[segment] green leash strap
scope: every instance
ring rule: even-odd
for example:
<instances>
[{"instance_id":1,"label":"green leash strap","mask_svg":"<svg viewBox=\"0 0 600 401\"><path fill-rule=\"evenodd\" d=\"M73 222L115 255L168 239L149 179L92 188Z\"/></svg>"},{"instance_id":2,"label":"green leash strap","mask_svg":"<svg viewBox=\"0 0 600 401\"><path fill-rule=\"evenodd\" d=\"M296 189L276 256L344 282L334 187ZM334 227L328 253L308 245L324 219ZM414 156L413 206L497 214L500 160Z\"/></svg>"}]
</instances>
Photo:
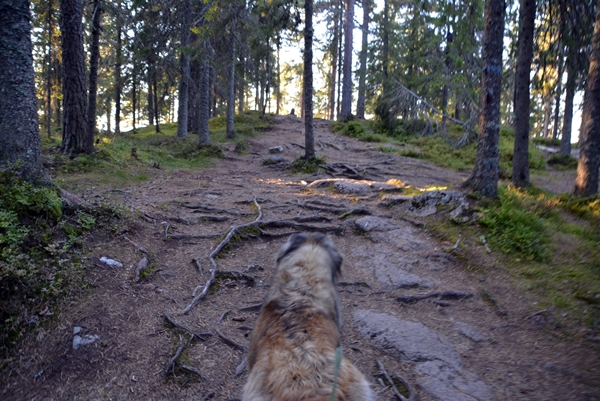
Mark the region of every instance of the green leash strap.
<instances>
[{"instance_id":1,"label":"green leash strap","mask_svg":"<svg viewBox=\"0 0 600 401\"><path fill-rule=\"evenodd\" d=\"M335 373L333 387L330 399L330 401L336 401L337 399L337 387L340 369L341 365L342 357L342 345L338 346L336 350L335 361Z\"/></svg>"}]
</instances>

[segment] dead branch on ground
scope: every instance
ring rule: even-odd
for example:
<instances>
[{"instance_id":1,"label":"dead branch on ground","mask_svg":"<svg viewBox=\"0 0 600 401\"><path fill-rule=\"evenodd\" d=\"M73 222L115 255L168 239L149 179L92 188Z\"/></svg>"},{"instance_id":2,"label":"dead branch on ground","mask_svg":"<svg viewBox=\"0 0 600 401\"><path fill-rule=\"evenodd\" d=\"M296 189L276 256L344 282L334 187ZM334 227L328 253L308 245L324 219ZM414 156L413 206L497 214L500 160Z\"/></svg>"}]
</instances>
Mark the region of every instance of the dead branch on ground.
<instances>
[{"instance_id":1,"label":"dead branch on ground","mask_svg":"<svg viewBox=\"0 0 600 401\"><path fill-rule=\"evenodd\" d=\"M239 308L238 311L242 312L259 311L260 311L263 305L263 302L259 302L261 303L254 304L246 307Z\"/></svg>"},{"instance_id":2,"label":"dead branch on ground","mask_svg":"<svg viewBox=\"0 0 600 401\"><path fill-rule=\"evenodd\" d=\"M239 344L223 335L218 329L215 329L216 332L220 339L227 345L233 348L243 352L247 352L248 351L248 347Z\"/></svg>"},{"instance_id":3,"label":"dead branch on ground","mask_svg":"<svg viewBox=\"0 0 600 401\"><path fill-rule=\"evenodd\" d=\"M395 299L398 301L404 303L414 303L425 299L432 298L436 298L438 301L443 300L459 300L473 297L472 293L449 290L449 291L438 292L427 294L408 296L402 296Z\"/></svg>"},{"instance_id":4,"label":"dead branch on ground","mask_svg":"<svg viewBox=\"0 0 600 401\"><path fill-rule=\"evenodd\" d=\"M125 235L122 236L122 237L135 247L138 251L148 255L151 253L143 247L138 244L130 239Z\"/></svg>"},{"instance_id":5,"label":"dead branch on ground","mask_svg":"<svg viewBox=\"0 0 600 401\"><path fill-rule=\"evenodd\" d=\"M199 376L203 381L207 381L208 380L197 368L181 363L180 365L179 363L179 368L185 371L187 371L195 374Z\"/></svg>"},{"instance_id":6,"label":"dead branch on ground","mask_svg":"<svg viewBox=\"0 0 600 401\"><path fill-rule=\"evenodd\" d=\"M179 323L169 316L167 312L164 312L164 317L167 322L172 326L176 328L178 328L190 334L192 339L193 338L197 338L203 341L207 340L206 339L205 337L210 337L214 334L210 332L200 333L198 333L193 331L189 328Z\"/></svg>"},{"instance_id":7,"label":"dead branch on ground","mask_svg":"<svg viewBox=\"0 0 600 401\"><path fill-rule=\"evenodd\" d=\"M179 346L175 354L168 364L166 369L165 371L165 375L167 378L171 371L173 375L175 375L174 368L175 370L175 366L185 347L185 344L183 340L183 337L180 333L179 338Z\"/></svg>"},{"instance_id":8,"label":"dead branch on ground","mask_svg":"<svg viewBox=\"0 0 600 401\"><path fill-rule=\"evenodd\" d=\"M377 363L380 369L380 374L382 374L385 378L391 387L393 391L395 396L401 401L415 401L415 395L414 391L410 385L409 385L408 381L398 374L397 373L393 373L396 379L400 381L408 393L408 398L404 397L398 390L397 386L384 366L381 361L377 360Z\"/></svg>"}]
</instances>

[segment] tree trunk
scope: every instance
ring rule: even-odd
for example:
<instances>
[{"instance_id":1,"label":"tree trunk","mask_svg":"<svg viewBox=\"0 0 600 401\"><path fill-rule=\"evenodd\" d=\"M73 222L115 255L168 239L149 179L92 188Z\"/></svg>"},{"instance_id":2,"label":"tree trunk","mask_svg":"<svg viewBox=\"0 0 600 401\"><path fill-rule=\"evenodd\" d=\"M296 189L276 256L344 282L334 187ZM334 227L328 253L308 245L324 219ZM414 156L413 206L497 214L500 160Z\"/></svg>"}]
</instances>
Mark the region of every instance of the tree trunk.
<instances>
[{"instance_id":1,"label":"tree trunk","mask_svg":"<svg viewBox=\"0 0 600 401\"><path fill-rule=\"evenodd\" d=\"M185 0L183 3L182 17L183 19L181 29L181 55L180 64L181 72L179 90L178 117L178 121L177 138L186 138L188 135L188 118L189 94L190 72L190 61L187 49L190 43L190 28L191 0Z\"/></svg>"},{"instance_id":2,"label":"tree trunk","mask_svg":"<svg viewBox=\"0 0 600 401\"><path fill-rule=\"evenodd\" d=\"M276 59L277 64L276 69L277 67L276 88L276 115L280 115L281 103L281 78L280 57L280 53L281 41L279 36L278 35L276 44L277 46L277 61Z\"/></svg>"},{"instance_id":3,"label":"tree trunk","mask_svg":"<svg viewBox=\"0 0 600 401\"><path fill-rule=\"evenodd\" d=\"M573 113L573 103L576 87L576 81L577 73L575 67L567 59L567 71L568 75L566 84L565 107L564 111L561 144L560 154L567 155L571 155L571 137Z\"/></svg>"},{"instance_id":4,"label":"tree trunk","mask_svg":"<svg viewBox=\"0 0 600 401\"><path fill-rule=\"evenodd\" d=\"M149 57L147 60L147 103L148 125L152 125L154 121L154 98L152 88L153 87L152 80L152 61Z\"/></svg>"},{"instance_id":5,"label":"tree trunk","mask_svg":"<svg viewBox=\"0 0 600 401\"><path fill-rule=\"evenodd\" d=\"M554 140L558 139L559 122L560 108L560 101L562 93L562 81L564 61L562 59L562 55L559 55L559 61L558 59L559 66L558 70L556 92L555 97L554 120L553 132L552 139Z\"/></svg>"},{"instance_id":6,"label":"tree trunk","mask_svg":"<svg viewBox=\"0 0 600 401\"><path fill-rule=\"evenodd\" d=\"M362 37L362 45L360 57L359 84L358 89L357 112L357 117L364 120L365 110L366 75L367 64L368 42L369 24L370 2L372 0L362 0L363 12Z\"/></svg>"},{"instance_id":7,"label":"tree trunk","mask_svg":"<svg viewBox=\"0 0 600 401\"><path fill-rule=\"evenodd\" d=\"M137 131L136 130L136 122L137 100L137 72L135 66L132 70L132 124L133 132Z\"/></svg>"},{"instance_id":8,"label":"tree trunk","mask_svg":"<svg viewBox=\"0 0 600 401\"><path fill-rule=\"evenodd\" d=\"M231 48L229 72L228 83L227 109L226 118L226 135L228 139L233 139L235 135L234 126L235 102L235 72L236 56L235 35L232 30L230 39L231 43Z\"/></svg>"},{"instance_id":9,"label":"tree trunk","mask_svg":"<svg viewBox=\"0 0 600 401\"><path fill-rule=\"evenodd\" d=\"M530 185L529 163L530 97L530 80L531 64L533 53L533 39L536 10L536 0L521 0L520 5L520 13L519 46L515 79L515 132L513 162L512 179L513 184L517 187L525 187Z\"/></svg>"},{"instance_id":10,"label":"tree trunk","mask_svg":"<svg viewBox=\"0 0 600 401\"><path fill-rule=\"evenodd\" d=\"M481 110L479 124L478 144L475 165L472 173L465 185L485 197L496 197L498 193L499 139L500 121L500 107L503 41L505 6L504 0L486 0L485 15L485 23L483 43L483 68L481 92Z\"/></svg>"},{"instance_id":11,"label":"tree trunk","mask_svg":"<svg viewBox=\"0 0 600 401\"><path fill-rule=\"evenodd\" d=\"M121 11L122 13L121 1L118 0L116 10L117 14L115 19L116 21L116 40L115 63L114 77L115 81L115 135L120 135L121 108L122 82L121 72L122 68L122 20Z\"/></svg>"},{"instance_id":12,"label":"tree trunk","mask_svg":"<svg viewBox=\"0 0 600 401\"><path fill-rule=\"evenodd\" d=\"M352 67L353 39L354 17L354 0L345 0L344 37L344 52L343 75L342 100L341 111L341 119L347 119L351 116L352 108Z\"/></svg>"},{"instance_id":13,"label":"tree trunk","mask_svg":"<svg viewBox=\"0 0 600 401\"><path fill-rule=\"evenodd\" d=\"M313 74L312 70L313 54L313 21L313 0L305 0L305 19L304 42L304 60L303 83L303 97L305 125L305 152L304 159L311 160L315 158L314 135L312 93L313 95Z\"/></svg>"},{"instance_id":14,"label":"tree trunk","mask_svg":"<svg viewBox=\"0 0 600 401\"><path fill-rule=\"evenodd\" d=\"M48 185L52 183L44 172L42 161L40 145L40 136L37 111L38 107L35 88L32 49L29 0L2 0L0 16L0 81L0 147L0 170L15 168L17 173L21 178L34 184Z\"/></svg>"},{"instance_id":15,"label":"tree trunk","mask_svg":"<svg viewBox=\"0 0 600 401\"><path fill-rule=\"evenodd\" d=\"M209 121L210 115L210 66L207 60L205 59L200 69L200 74L198 106L197 117L198 115L198 126L199 146L210 143Z\"/></svg>"},{"instance_id":16,"label":"tree trunk","mask_svg":"<svg viewBox=\"0 0 600 401\"><path fill-rule=\"evenodd\" d=\"M90 61L89 84L88 107L87 116L88 114L88 134L94 138L96 128L97 100L97 91L98 69L99 60L100 56L99 51L100 26L102 9L101 0L94 0L93 14L92 19L92 39L90 47Z\"/></svg>"},{"instance_id":17,"label":"tree trunk","mask_svg":"<svg viewBox=\"0 0 600 401\"><path fill-rule=\"evenodd\" d=\"M384 85L386 84L388 76L389 60L389 0L384 0L384 9L383 24L382 31L383 29L382 46L382 66L384 81Z\"/></svg>"},{"instance_id":18,"label":"tree trunk","mask_svg":"<svg viewBox=\"0 0 600 401\"><path fill-rule=\"evenodd\" d=\"M600 0L597 5L596 16L592 46L592 51L583 106L582 119L582 128L580 134L580 138L581 146L574 192L575 196L592 196L598 194L600 159Z\"/></svg>"},{"instance_id":19,"label":"tree trunk","mask_svg":"<svg viewBox=\"0 0 600 401\"><path fill-rule=\"evenodd\" d=\"M81 0L61 0L61 23L64 77L63 82L63 115L62 152L69 154L85 153L89 154L93 152L93 136L89 135L87 121L87 102L86 73L83 40L83 27L82 23L83 7Z\"/></svg>"},{"instance_id":20,"label":"tree trunk","mask_svg":"<svg viewBox=\"0 0 600 401\"><path fill-rule=\"evenodd\" d=\"M46 26L48 38L47 46L46 85L46 123L47 137L51 139L52 113L52 76L53 54L52 50L53 42L52 44L53 22L53 0L49 0L48 5L46 19Z\"/></svg>"},{"instance_id":21,"label":"tree trunk","mask_svg":"<svg viewBox=\"0 0 600 401\"><path fill-rule=\"evenodd\" d=\"M153 100L154 108L155 130L156 134L160 132L159 120L160 118L160 106L158 100L158 83L157 76L156 65L153 65L152 74L152 91L154 102Z\"/></svg>"},{"instance_id":22,"label":"tree trunk","mask_svg":"<svg viewBox=\"0 0 600 401\"><path fill-rule=\"evenodd\" d=\"M240 69L238 87L238 113L240 114L244 112L245 106L245 92L246 86L245 77L246 63L245 52L240 48Z\"/></svg>"},{"instance_id":23,"label":"tree trunk","mask_svg":"<svg viewBox=\"0 0 600 401\"><path fill-rule=\"evenodd\" d=\"M544 119L542 133L542 137L547 138L551 137L550 136L549 132L550 120L552 112L552 98L551 96L547 96L545 103L544 115Z\"/></svg>"},{"instance_id":24,"label":"tree trunk","mask_svg":"<svg viewBox=\"0 0 600 401\"><path fill-rule=\"evenodd\" d=\"M334 9L334 18L333 36L331 46L331 64L330 87L329 98L330 120L334 120L336 113L336 80L337 76L339 44L339 19L337 15L338 11L337 5Z\"/></svg>"}]
</instances>

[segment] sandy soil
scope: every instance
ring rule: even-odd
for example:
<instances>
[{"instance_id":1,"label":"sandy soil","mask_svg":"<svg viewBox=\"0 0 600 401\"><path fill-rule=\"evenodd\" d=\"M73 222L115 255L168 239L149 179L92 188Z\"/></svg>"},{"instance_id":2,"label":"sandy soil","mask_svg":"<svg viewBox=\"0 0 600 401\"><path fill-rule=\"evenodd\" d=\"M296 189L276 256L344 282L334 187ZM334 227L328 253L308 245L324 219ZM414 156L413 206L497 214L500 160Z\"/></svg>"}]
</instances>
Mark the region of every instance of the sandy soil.
<instances>
[{"instance_id":1,"label":"sandy soil","mask_svg":"<svg viewBox=\"0 0 600 401\"><path fill-rule=\"evenodd\" d=\"M345 258L342 268L344 286L340 286L343 314L343 342L346 356L355 362L369 379L380 400L396 399L376 378L378 360L390 370L401 375L413 386L420 401L435 399L418 384L413 362L362 337L353 323L353 311L366 309L421 323L447 338L461 355L464 366L492 389L496 400L600 400L600 371L598 345L587 342L577 333L567 336L550 313L537 314L536 299L514 284L509 274L482 251L479 260L459 261L442 250L453 244L441 243L422 229L402 219L406 206L381 207L382 192L343 195L326 188L308 188L306 183L329 176L323 171L313 175L292 175L280 165L262 165L272 146L283 146L282 157L290 162L303 153L303 122L293 117L277 117L275 126L267 133L251 140L249 154L241 156L233 152L234 145L228 145L227 159L218 161L214 167L200 172L158 170L150 181L117 191L89 190L85 195L92 199L102 197L136 211L138 220L118 232L149 251L151 275L137 283L133 281L135 267L144 256L122 235L108 236L91 233L86 275L91 287L86 294L63 310L55 311L52 324L38 330L10 362L1 379L3 400L200 400L213 393L216 400L240 399L248 370L236 376L236 369L244 359L244 351L227 344L217 335L217 330L240 346L247 346L258 312L239 310L261 302L273 271L275 254L293 228L266 228L271 235L252 235L236 243L217 261L219 269L242 271L253 265L261 265L248 273L256 276L254 285L230 278L222 278L213 291L187 314L181 315L197 286L203 287L210 273L207 257L230 227L256 219L255 197L267 221L316 216L324 219L306 224L337 232L333 239ZM345 163L370 180L383 181L395 179L415 187L445 187L460 182L466 175L431 165L423 161L380 152L375 144L362 143L331 133L327 121L316 121L317 154L326 155L329 164ZM351 224L324 209L362 207L393 222L424 246L393 255L403 265L413 260L435 260L437 269L413 270L429 282L428 288L389 288L374 276L375 265L385 259L388 248L374 235L357 233ZM165 371L180 342L180 331L165 323L165 313L195 332L212 332L213 336L187 343L180 361L197 369L203 377L178 369L166 378ZM469 291L476 296L444 305L430 300L404 306L395 299L401 295L426 293L435 290ZM80 335L99 336L97 341L73 350L74 327L81 327ZM506 314L497 313L480 295L484 290L493 296ZM457 330L457 324L465 324L481 336L474 339ZM110 267L98 260L104 256L121 261L125 267ZM548 177L546 185L565 185L562 180ZM473 247L481 246L476 239L466 239ZM308 204L324 206L321 210L307 208ZM194 259L203 267L201 275Z\"/></svg>"}]
</instances>

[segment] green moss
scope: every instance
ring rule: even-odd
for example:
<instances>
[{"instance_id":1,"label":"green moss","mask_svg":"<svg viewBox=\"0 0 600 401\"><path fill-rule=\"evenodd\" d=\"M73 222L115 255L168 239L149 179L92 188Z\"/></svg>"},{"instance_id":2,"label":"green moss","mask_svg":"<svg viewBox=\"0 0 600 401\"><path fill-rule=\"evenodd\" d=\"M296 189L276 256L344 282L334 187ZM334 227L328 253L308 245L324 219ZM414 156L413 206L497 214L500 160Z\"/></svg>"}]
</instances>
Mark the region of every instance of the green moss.
<instances>
[{"instance_id":1,"label":"green moss","mask_svg":"<svg viewBox=\"0 0 600 401\"><path fill-rule=\"evenodd\" d=\"M578 164L578 160L570 155L565 155L556 153L551 155L547 162L549 165L558 170L572 170L576 169Z\"/></svg>"},{"instance_id":2,"label":"green moss","mask_svg":"<svg viewBox=\"0 0 600 401\"><path fill-rule=\"evenodd\" d=\"M319 157L316 157L312 159L306 159L302 157L298 158L290 164L290 171L293 173L302 173L311 174L317 172L320 165L326 164L326 158L323 156Z\"/></svg>"}]
</instances>

